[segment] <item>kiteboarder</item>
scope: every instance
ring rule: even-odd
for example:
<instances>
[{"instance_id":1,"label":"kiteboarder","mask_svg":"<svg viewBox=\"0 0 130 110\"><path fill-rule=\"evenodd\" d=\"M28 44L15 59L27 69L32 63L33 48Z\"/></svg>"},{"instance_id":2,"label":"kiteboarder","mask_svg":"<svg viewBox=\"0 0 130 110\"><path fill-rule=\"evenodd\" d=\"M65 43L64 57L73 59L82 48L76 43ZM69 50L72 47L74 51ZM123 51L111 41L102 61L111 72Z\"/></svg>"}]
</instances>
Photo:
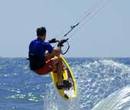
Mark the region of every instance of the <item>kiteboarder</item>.
<instances>
[{"instance_id":1,"label":"kiteboarder","mask_svg":"<svg viewBox=\"0 0 130 110\"><path fill-rule=\"evenodd\" d=\"M37 38L31 41L30 45L29 46L29 54L28 52L29 59L29 63L30 69L34 71L35 72L40 75L44 75L50 73L52 71L56 73L57 73L58 77L60 78L63 76L59 74L63 71L63 65L61 61L60 60L59 56L61 52L61 49L57 47L58 48L53 48L50 43L45 41L46 39L46 28L44 27L40 27L36 29ZM61 89L62 88L64 87L64 82L66 83L66 81L63 82L57 82L57 88Z\"/></svg>"}]
</instances>

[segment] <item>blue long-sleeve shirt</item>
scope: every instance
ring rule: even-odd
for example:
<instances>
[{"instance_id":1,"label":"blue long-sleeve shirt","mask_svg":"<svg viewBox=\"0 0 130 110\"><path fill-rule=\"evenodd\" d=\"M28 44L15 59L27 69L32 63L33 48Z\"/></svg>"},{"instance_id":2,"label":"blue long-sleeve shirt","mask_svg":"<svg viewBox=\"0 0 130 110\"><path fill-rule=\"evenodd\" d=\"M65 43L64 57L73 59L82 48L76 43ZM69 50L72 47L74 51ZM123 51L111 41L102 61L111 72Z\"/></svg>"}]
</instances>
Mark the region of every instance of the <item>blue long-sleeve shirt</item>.
<instances>
[{"instance_id":1,"label":"blue long-sleeve shirt","mask_svg":"<svg viewBox=\"0 0 130 110\"><path fill-rule=\"evenodd\" d=\"M45 61L44 63L45 59L45 53L47 50L50 54L53 50L53 47L51 46L49 42L46 42L41 39L36 39L32 41L31 42L29 46L29 55L30 65L31 69L35 69L39 68L44 65Z\"/></svg>"}]
</instances>

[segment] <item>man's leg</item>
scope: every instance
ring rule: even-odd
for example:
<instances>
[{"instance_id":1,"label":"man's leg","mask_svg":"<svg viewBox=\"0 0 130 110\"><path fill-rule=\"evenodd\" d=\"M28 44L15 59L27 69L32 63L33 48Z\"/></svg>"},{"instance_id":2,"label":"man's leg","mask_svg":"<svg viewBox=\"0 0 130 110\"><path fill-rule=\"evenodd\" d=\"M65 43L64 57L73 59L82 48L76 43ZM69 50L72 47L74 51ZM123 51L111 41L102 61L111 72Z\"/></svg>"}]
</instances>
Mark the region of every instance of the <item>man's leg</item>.
<instances>
[{"instance_id":1,"label":"man's leg","mask_svg":"<svg viewBox=\"0 0 130 110\"><path fill-rule=\"evenodd\" d=\"M62 64L63 66L62 62L59 57L55 57L51 59L53 62L53 66L54 70L53 68L54 73L58 74L57 75L58 80L59 79L57 83L60 84L62 83L62 78L63 80L62 76L63 68Z\"/></svg>"}]
</instances>

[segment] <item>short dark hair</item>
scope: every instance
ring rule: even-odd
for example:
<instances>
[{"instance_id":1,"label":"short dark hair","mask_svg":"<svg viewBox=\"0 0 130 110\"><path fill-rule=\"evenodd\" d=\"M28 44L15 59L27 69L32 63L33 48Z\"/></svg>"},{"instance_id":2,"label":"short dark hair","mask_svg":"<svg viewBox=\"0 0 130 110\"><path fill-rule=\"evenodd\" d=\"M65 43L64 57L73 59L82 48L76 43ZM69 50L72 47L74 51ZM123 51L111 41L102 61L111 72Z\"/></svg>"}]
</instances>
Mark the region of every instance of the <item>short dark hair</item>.
<instances>
[{"instance_id":1,"label":"short dark hair","mask_svg":"<svg viewBox=\"0 0 130 110\"><path fill-rule=\"evenodd\" d=\"M40 27L36 29L36 32L37 36L41 36L46 35L46 28L44 27Z\"/></svg>"}]
</instances>

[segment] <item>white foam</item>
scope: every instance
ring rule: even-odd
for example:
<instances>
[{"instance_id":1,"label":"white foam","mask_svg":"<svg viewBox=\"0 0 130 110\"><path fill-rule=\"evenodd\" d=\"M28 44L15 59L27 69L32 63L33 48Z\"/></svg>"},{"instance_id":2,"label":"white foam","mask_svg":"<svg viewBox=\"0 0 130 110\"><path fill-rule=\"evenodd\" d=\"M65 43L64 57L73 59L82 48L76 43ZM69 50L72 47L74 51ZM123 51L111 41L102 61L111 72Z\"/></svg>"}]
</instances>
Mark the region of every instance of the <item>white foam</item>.
<instances>
[{"instance_id":1,"label":"white foam","mask_svg":"<svg viewBox=\"0 0 130 110\"><path fill-rule=\"evenodd\" d=\"M75 96L73 88L68 89L70 90L65 90L64 93L69 97L74 97Z\"/></svg>"}]
</instances>

